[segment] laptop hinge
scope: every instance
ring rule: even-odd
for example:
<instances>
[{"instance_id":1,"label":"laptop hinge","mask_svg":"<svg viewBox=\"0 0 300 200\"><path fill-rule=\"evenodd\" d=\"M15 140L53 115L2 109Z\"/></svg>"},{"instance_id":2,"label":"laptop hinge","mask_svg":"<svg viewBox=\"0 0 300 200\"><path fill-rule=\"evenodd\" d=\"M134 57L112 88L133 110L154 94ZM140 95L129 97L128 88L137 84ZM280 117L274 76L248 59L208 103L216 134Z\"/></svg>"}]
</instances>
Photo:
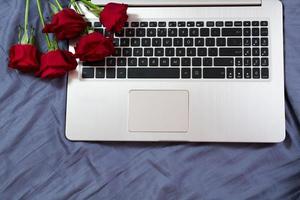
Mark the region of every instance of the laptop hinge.
<instances>
[{"instance_id":1,"label":"laptop hinge","mask_svg":"<svg viewBox=\"0 0 300 200\"><path fill-rule=\"evenodd\" d=\"M130 6L143 6L141 7L150 6L185 6L236 6L261 6L262 2L262 0L183 0L132 0L116 0L113 2L121 3L125 3L129 5ZM100 5L104 5L110 2L112 0L91 0L95 3Z\"/></svg>"}]
</instances>

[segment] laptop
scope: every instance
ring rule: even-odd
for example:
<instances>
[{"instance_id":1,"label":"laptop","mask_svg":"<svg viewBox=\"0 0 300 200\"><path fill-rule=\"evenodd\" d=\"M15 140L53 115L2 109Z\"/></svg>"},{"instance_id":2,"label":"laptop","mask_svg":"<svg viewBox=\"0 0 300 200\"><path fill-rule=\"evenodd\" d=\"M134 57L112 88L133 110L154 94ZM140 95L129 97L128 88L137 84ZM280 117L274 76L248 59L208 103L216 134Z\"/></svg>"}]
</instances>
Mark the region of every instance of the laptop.
<instances>
[{"instance_id":1,"label":"laptop","mask_svg":"<svg viewBox=\"0 0 300 200\"><path fill-rule=\"evenodd\" d=\"M259 142L274 143L283 141L285 136L284 83L283 20L282 2L277 0L133 0L121 0L116 2L129 4L128 12L129 18L122 32L115 34L116 54L98 62L80 62L77 70L69 73L68 79L66 109L66 138L73 141L173 141L196 142ZM105 28L91 16L90 21L97 31L106 34ZM98 4L107 4L108 0L92 0Z\"/></svg>"}]
</instances>

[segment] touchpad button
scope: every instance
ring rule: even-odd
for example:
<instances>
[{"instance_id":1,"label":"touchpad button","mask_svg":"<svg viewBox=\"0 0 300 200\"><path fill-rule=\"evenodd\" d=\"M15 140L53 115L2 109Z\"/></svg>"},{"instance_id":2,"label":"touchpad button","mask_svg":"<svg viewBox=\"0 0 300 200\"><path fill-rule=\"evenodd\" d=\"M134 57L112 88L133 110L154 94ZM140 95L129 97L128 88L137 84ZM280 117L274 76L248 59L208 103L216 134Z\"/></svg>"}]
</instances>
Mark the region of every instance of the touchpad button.
<instances>
[{"instance_id":1,"label":"touchpad button","mask_svg":"<svg viewBox=\"0 0 300 200\"><path fill-rule=\"evenodd\" d=\"M134 132L188 132L189 116L189 95L188 91L182 90L131 90L129 93L129 131Z\"/></svg>"}]
</instances>

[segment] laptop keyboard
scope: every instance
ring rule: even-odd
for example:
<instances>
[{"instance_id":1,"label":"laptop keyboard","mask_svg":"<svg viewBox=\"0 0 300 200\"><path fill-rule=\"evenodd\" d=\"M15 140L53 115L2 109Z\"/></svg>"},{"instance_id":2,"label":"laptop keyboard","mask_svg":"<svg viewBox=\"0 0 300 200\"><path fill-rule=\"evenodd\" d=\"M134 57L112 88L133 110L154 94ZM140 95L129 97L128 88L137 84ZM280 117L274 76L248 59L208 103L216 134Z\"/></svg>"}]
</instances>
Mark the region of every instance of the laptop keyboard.
<instances>
[{"instance_id":1,"label":"laptop keyboard","mask_svg":"<svg viewBox=\"0 0 300 200\"><path fill-rule=\"evenodd\" d=\"M268 21L143 21L139 22L127 22L123 31L115 35L114 42L116 49L115 55L108 57L104 60L96 62L82 62L82 79L198 79L251 79L255 80L260 79L269 79L269 40ZM95 22L94 25L95 30L107 35L108 34L99 22Z\"/></svg>"}]
</instances>

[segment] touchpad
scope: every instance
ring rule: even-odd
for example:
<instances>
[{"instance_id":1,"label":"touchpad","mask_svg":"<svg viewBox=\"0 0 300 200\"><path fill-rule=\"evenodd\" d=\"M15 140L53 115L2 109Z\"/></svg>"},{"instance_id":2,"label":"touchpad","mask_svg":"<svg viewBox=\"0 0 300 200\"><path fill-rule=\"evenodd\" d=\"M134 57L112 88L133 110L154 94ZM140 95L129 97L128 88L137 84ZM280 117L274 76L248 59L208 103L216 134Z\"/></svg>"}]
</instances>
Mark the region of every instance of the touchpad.
<instances>
[{"instance_id":1,"label":"touchpad","mask_svg":"<svg viewBox=\"0 0 300 200\"><path fill-rule=\"evenodd\" d=\"M189 116L189 95L188 91L182 90L131 90L129 93L129 131L134 132L188 132Z\"/></svg>"}]
</instances>

